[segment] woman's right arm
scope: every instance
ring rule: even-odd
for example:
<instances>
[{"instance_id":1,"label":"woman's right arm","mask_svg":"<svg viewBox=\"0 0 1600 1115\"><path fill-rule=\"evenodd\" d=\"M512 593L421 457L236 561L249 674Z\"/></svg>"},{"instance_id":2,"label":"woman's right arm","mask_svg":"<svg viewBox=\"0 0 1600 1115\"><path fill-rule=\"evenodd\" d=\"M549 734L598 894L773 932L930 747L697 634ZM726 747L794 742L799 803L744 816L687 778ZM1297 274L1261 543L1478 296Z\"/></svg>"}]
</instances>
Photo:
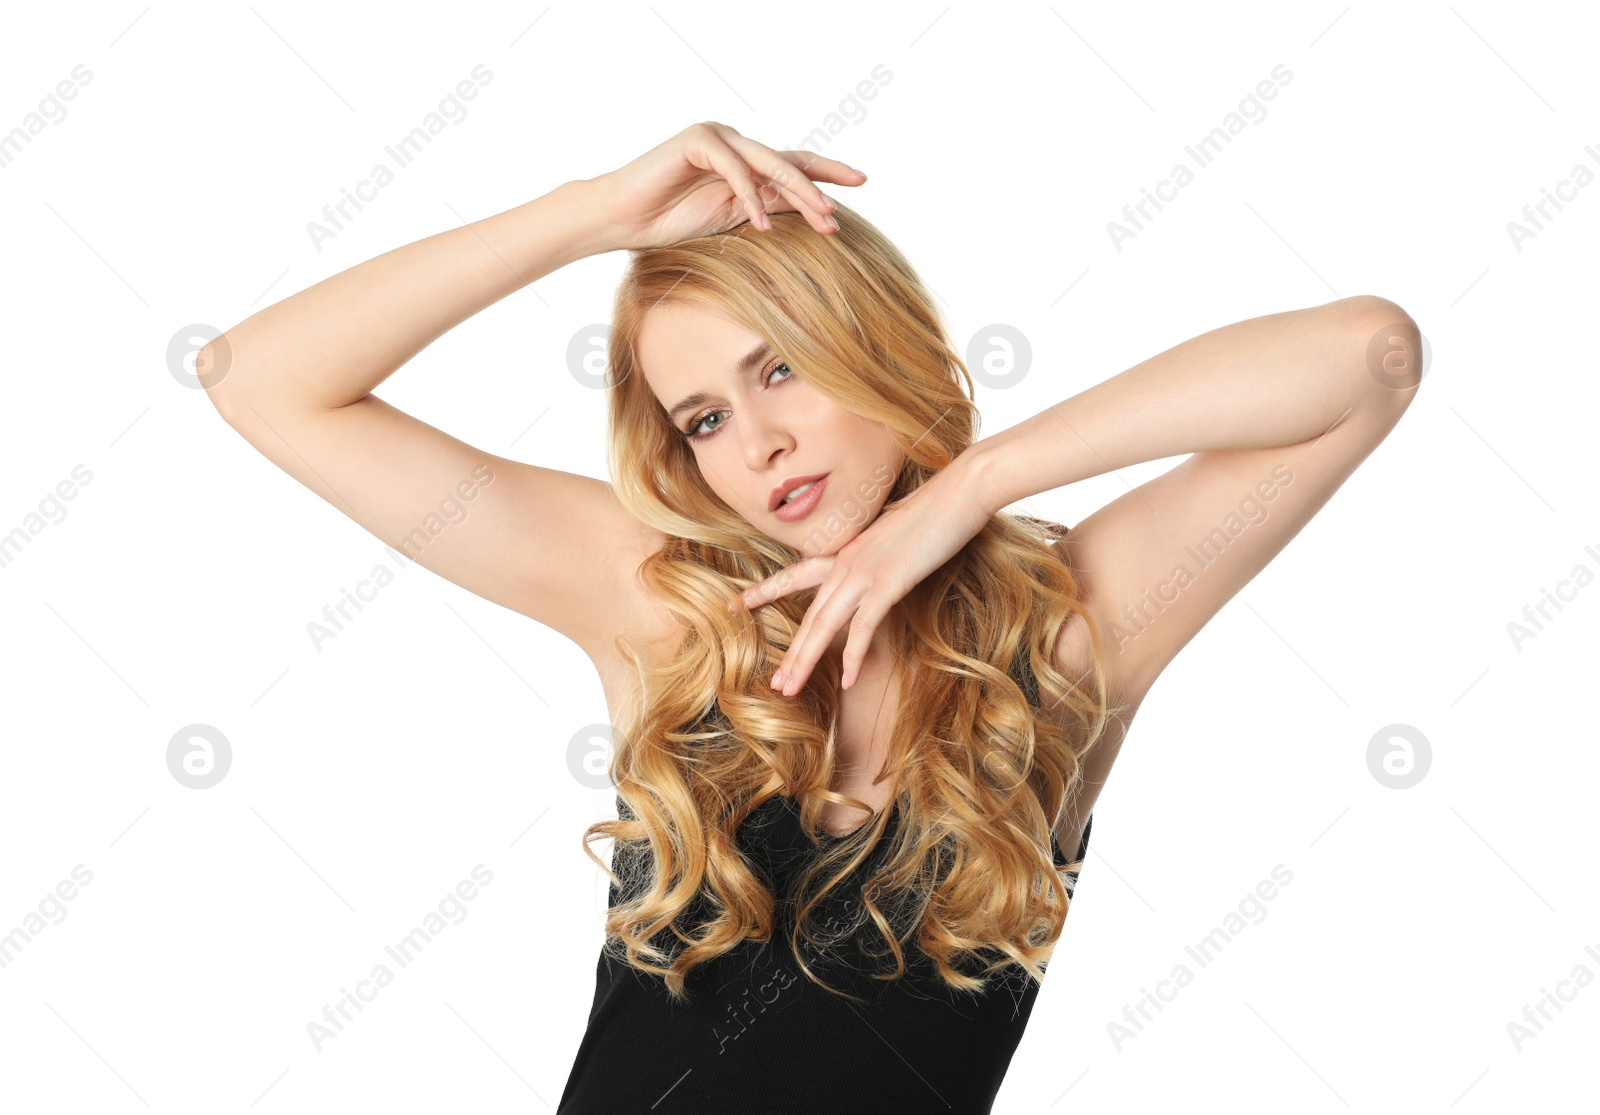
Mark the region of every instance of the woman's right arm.
<instances>
[{"instance_id":1,"label":"woman's right arm","mask_svg":"<svg viewBox=\"0 0 1600 1115\"><path fill-rule=\"evenodd\" d=\"M803 151L775 151L717 122L695 123L624 166L591 179L572 180L535 200L479 222L422 239L339 273L248 318L202 349L196 360L202 383L224 419L266 457L386 543L448 580L557 630L582 647L599 666L619 633L671 639L677 624L633 580L637 567L664 539L627 512L605 481L505 459L464 443L372 396L375 387L438 337L481 310L569 262L615 249L645 250L728 231L749 220L770 228L767 213L797 210L820 235L832 231L831 203L811 179L858 186L866 176L838 161Z\"/></svg>"},{"instance_id":2,"label":"woman's right arm","mask_svg":"<svg viewBox=\"0 0 1600 1115\"><path fill-rule=\"evenodd\" d=\"M252 315L204 348L196 362L209 396L226 422L267 458L383 541L441 576L563 633L594 657L634 621L640 602L630 578L639 561L660 544L660 537L625 511L605 481L505 459L462 442L374 397L373 389L438 337L486 307L570 262L617 245L590 180L576 180L506 212L411 243L341 272Z\"/></svg>"}]
</instances>

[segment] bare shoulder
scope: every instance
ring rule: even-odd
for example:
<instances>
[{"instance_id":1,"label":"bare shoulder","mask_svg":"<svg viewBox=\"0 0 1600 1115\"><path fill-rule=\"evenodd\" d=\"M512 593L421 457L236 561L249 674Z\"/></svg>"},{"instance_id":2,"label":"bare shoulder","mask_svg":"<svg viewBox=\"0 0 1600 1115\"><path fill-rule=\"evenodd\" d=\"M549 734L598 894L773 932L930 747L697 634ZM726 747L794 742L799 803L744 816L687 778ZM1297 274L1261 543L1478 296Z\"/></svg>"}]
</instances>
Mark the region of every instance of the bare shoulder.
<instances>
[{"instance_id":1,"label":"bare shoulder","mask_svg":"<svg viewBox=\"0 0 1600 1115\"><path fill-rule=\"evenodd\" d=\"M1074 528L1062 527L1060 537L1049 544L1050 551L1070 570L1078 586L1082 608L1070 614L1056 634L1053 661L1058 670L1075 681L1087 685L1096 685L1093 647L1087 615L1093 618L1100 639L1101 675L1112 703L1136 708L1145 696L1144 691L1118 669L1120 657L1114 630L1114 617L1110 616L1097 592L1093 573L1078 557Z\"/></svg>"},{"instance_id":2,"label":"bare shoulder","mask_svg":"<svg viewBox=\"0 0 1600 1115\"><path fill-rule=\"evenodd\" d=\"M1082 782L1076 797L1070 801L1054 832L1059 846L1070 857L1076 852L1085 828L1111 772L1144 694L1131 691L1115 672L1115 647L1108 642L1109 634L1102 623L1100 633L1103 670L1109 701L1118 710L1082 761ZM1071 680L1094 691L1096 687L1094 655L1088 624L1081 613L1072 613L1056 634L1053 662L1057 670ZM1092 590L1080 569L1074 565L1069 544L1071 532L1064 529L1064 536L1051 543L1051 550L1073 573L1086 597Z\"/></svg>"},{"instance_id":3,"label":"bare shoulder","mask_svg":"<svg viewBox=\"0 0 1600 1115\"><path fill-rule=\"evenodd\" d=\"M641 525L603 559L597 576L606 591L596 594L592 601L599 613L577 641L594 665L604 690L611 725L621 724L636 708L641 696L638 671L623 656L617 644L620 639L639 655L642 665L659 666L671 660L681 644L685 629L662 602L649 594L639 582L638 568L664 545L667 536Z\"/></svg>"}]
</instances>

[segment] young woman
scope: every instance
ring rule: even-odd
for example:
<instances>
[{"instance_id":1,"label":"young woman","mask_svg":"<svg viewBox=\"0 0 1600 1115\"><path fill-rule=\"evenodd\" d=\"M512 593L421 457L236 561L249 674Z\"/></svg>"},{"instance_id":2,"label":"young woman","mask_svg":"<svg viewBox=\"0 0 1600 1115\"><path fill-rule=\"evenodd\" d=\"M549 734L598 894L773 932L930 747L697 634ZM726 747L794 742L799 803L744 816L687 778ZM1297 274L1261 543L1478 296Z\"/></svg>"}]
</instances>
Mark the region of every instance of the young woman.
<instances>
[{"instance_id":1,"label":"young woman","mask_svg":"<svg viewBox=\"0 0 1600 1115\"><path fill-rule=\"evenodd\" d=\"M1399 420L1418 383L1418 327L1394 302L1365 295L1226 325L1171 349L982 441L971 379L913 268L872 225L816 185L859 186L866 176L828 157L769 149L720 123L691 126L626 166L369 260L249 317L201 353L202 380L224 419L269 459L394 546L464 481L477 489L472 513L421 549L423 566L572 638L596 665L611 713L618 815L584 834L613 837L611 901L593 1008L560 1111L990 1111L1063 925L1097 800L1138 705L1173 657L1306 523ZM502 458L451 438L370 393L441 333L568 262L619 248L632 253L616 299L608 355L610 483ZM1003 509L1016 501L1121 467L1182 454L1188 459L1068 529Z\"/></svg>"}]
</instances>

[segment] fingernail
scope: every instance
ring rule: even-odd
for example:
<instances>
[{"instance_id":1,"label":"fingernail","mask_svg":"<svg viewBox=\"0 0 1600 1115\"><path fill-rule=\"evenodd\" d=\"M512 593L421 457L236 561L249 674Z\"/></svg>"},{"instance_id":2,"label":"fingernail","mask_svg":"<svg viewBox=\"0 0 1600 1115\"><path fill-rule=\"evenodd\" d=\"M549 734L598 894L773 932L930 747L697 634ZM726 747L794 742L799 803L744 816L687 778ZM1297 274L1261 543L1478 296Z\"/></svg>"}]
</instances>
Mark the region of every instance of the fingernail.
<instances>
[{"instance_id":1,"label":"fingernail","mask_svg":"<svg viewBox=\"0 0 1600 1115\"><path fill-rule=\"evenodd\" d=\"M837 220L830 215L825 218L829 227L836 231L839 227Z\"/></svg>"}]
</instances>

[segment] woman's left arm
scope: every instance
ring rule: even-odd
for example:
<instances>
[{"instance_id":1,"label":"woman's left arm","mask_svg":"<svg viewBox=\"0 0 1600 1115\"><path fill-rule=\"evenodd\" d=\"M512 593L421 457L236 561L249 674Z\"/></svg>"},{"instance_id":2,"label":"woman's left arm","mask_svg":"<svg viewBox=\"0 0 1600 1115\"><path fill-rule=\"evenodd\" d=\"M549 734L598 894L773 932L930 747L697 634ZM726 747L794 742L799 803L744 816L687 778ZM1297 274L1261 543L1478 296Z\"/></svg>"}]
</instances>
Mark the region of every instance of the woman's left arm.
<instances>
[{"instance_id":1,"label":"woman's left arm","mask_svg":"<svg viewBox=\"0 0 1600 1115\"><path fill-rule=\"evenodd\" d=\"M991 513L1030 495L1141 462L1192 453L1184 462L1112 501L1071 528L1061 545L1084 585L1085 605L1102 634L1108 685L1120 699L1136 707L1161 671L1211 618L1287 545L1393 428L1414 396L1421 377L1421 334L1411 316L1390 300L1366 294L1310 308L1250 318L1193 338L973 446L972 489ZM1084 669L1087 641L1067 635L1071 625L1058 635L1056 664L1065 671Z\"/></svg>"},{"instance_id":2,"label":"woman's left arm","mask_svg":"<svg viewBox=\"0 0 1600 1115\"><path fill-rule=\"evenodd\" d=\"M840 627L853 624L844 657L845 684L853 680L874 628L896 600L957 550L997 511L1021 499L1133 464L1191 453L1183 463L1111 502L1075 526L1063 541L1107 650L1106 681L1115 698L1136 706L1158 674L1204 625L1292 539L1399 420L1420 382L1421 335L1413 319L1393 301L1360 295L1315 307L1252 318L1194 337L971 447L891 513L882 516L833 558L812 559L744 591L750 607L815 583L824 586L777 671L796 692ZM1068 624L1058 635L1055 658L1062 671L1081 675L1085 645Z\"/></svg>"}]
</instances>

